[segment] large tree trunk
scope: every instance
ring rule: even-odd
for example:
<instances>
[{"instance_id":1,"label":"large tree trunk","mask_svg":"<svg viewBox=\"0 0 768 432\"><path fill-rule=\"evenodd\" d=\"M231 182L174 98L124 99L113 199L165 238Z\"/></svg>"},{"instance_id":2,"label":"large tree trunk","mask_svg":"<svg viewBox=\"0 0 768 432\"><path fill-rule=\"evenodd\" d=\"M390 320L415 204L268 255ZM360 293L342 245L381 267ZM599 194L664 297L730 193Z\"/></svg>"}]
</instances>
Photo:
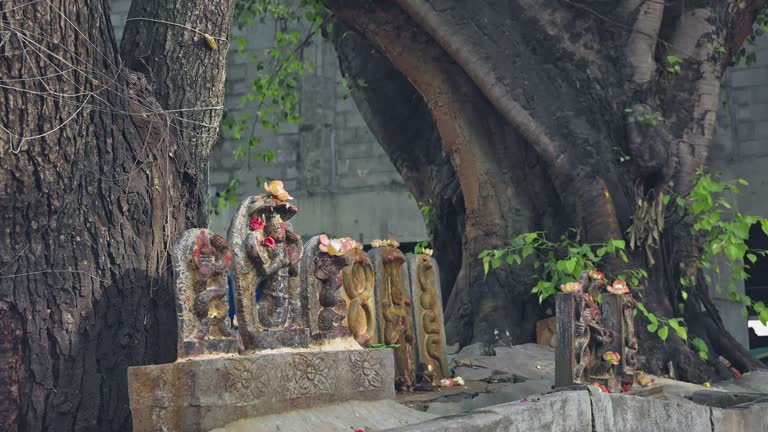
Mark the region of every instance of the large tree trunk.
<instances>
[{"instance_id":1,"label":"large tree trunk","mask_svg":"<svg viewBox=\"0 0 768 432\"><path fill-rule=\"evenodd\" d=\"M98 0L34 2L0 1L0 204L0 313L4 329L0 334L0 429L5 430L44 431L73 430L130 430L126 367L175 360L175 325L170 245L185 228L206 225L206 178L208 155L216 137L221 111L228 34L230 29L234 0L219 2L134 0L124 36L122 58L118 53L107 2ZM207 46L203 34L219 38L217 50Z\"/></svg>"},{"instance_id":2,"label":"large tree trunk","mask_svg":"<svg viewBox=\"0 0 768 432\"><path fill-rule=\"evenodd\" d=\"M655 201L661 193L687 194L696 169L707 162L718 103L719 79L731 53L741 45L761 1L735 7L724 1L694 7L639 0L617 2L409 0L370 3L341 0L325 1L338 18L332 35L344 74L366 85L353 88L352 93L369 125L418 199L432 200L438 215L431 224L447 302L446 323L449 341L464 344L501 338L514 344L533 340L535 320L544 312L530 295L533 271L530 265L500 268L485 277L477 254L485 249L501 247L516 234L542 229L555 239L568 227L578 228L583 242L594 243L623 238L631 223L636 200ZM665 373L670 360L684 380L699 381L728 374L717 359L721 354L743 371L761 367L725 330L703 282L698 284L683 314L694 335L708 341L714 350L708 363L701 362L685 342L673 335L665 344L640 325L641 365L650 373ZM669 221L651 263L644 250L631 254L629 267L649 270L648 286L640 293L651 311L663 317L675 317L678 312L680 271L700 271L689 266L700 250L690 234L690 219ZM629 120L626 110L661 112L664 119L656 127ZM671 74L658 65L671 53L686 59L680 74ZM619 161L616 149L632 156L628 162ZM608 270L619 271L623 263L613 259ZM445 175L456 175L452 184Z\"/></svg>"}]
</instances>

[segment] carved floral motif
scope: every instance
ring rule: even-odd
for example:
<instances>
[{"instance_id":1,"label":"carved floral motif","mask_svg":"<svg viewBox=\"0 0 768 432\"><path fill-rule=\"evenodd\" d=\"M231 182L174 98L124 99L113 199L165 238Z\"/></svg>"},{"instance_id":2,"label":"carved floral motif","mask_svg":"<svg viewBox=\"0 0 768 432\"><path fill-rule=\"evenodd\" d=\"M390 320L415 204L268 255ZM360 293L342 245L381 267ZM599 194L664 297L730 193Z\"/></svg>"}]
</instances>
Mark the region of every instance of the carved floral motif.
<instances>
[{"instance_id":1,"label":"carved floral motif","mask_svg":"<svg viewBox=\"0 0 768 432\"><path fill-rule=\"evenodd\" d=\"M384 368L380 357L375 355L371 350L359 350L349 354L349 358L352 365L352 371L359 385L357 390L366 390L380 387L383 383L383 378L381 372Z\"/></svg>"}]
</instances>

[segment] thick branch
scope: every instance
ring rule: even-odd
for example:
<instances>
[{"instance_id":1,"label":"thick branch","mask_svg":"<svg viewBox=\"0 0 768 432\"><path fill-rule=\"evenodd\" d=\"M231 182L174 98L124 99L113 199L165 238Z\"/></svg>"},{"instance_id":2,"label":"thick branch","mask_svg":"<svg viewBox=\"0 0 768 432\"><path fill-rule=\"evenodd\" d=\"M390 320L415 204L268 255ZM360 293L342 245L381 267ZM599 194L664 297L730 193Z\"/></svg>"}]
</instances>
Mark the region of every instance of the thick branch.
<instances>
[{"instance_id":1,"label":"thick branch","mask_svg":"<svg viewBox=\"0 0 768 432\"><path fill-rule=\"evenodd\" d=\"M664 2L657 0L646 0L640 7L625 50L628 76L636 83L645 83L650 81L655 71L654 53L658 34L664 13Z\"/></svg>"}]
</instances>

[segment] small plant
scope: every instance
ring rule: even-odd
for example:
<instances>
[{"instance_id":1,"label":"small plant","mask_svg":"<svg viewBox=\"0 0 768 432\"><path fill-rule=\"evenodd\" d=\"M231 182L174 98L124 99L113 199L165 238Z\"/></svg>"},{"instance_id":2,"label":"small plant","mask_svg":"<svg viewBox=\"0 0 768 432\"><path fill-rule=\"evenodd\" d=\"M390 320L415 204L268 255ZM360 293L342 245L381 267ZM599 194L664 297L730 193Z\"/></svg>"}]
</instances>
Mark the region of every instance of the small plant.
<instances>
[{"instance_id":1,"label":"small plant","mask_svg":"<svg viewBox=\"0 0 768 432\"><path fill-rule=\"evenodd\" d=\"M667 63L666 70L673 74L679 74L681 71L681 66L684 60L678 56L674 55L670 55L666 57L666 65Z\"/></svg>"},{"instance_id":2,"label":"small plant","mask_svg":"<svg viewBox=\"0 0 768 432\"><path fill-rule=\"evenodd\" d=\"M625 262L629 262L625 250L625 240L611 240L605 243L591 244L582 244L571 238L577 235L576 230L569 230L557 243L547 239L543 231L522 234L514 238L506 248L485 250L478 256L483 262L485 275L505 263L512 265L520 265L527 259L532 259L534 268L542 270L536 284L531 292L537 295L540 302L556 293L559 287L578 279L583 271L601 268L609 256L617 256ZM614 277L623 280L628 280L635 287L639 286L642 279L648 277L644 269L630 269Z\"/></svg>"},{"instance_id":3,"label":"small plant","mask_svg":"<svg viewBox=\"0 0 768 432\"><path fill-rule=\"evenodd\" d=\"M657 111L652 111L649 109L640 109L634 110L631 108L625 108L623 111L629 114L628 119L629 122L636 122L648 126L652 126L654 127L664 120L664 119L661 113Z\"/></svg>"}]
</instances>

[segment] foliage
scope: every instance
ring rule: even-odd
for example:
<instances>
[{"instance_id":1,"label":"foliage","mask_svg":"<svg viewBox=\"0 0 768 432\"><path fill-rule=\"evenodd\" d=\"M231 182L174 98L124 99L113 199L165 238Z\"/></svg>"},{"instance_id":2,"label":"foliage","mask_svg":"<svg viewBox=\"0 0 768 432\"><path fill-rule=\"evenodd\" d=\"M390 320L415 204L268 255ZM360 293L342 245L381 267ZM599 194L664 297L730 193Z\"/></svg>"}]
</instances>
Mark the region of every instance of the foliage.
<instances>
[{"instance_id":1,"label":"foliage","mask_svg":"<svg viewBox=\"0 0 768 432\"><path fill-rule=\"evenodd\" d=\"M743 304L742 313L747 319L751 307L764 325L768 320L768 309L763 302L755 302L747 296L737 291L737 283L749 277L747 270L756 263L758 256L764 256L768 251L749 248L747 243L751 226L759 223L763 231L768 235L768 219L755 216L745 215L733 209L731 203L740 191L739 186L749 186L745 180L721 181L711 174L700 170L697 174L695 185L687 197L688 208L694 221L691 233L703 239L703 253L695 263L698 268L706 271L703 276L706 282L711 283L712 277L709 273L714 272L716 289L720 292L728 289L728 297L732 300ZM684 271L679 283L684 287L693 287L697 281ZM730 276L725 286L720 278L723 268L729 268ZM686 203L682 197L676 197L676 203L681 210ZM687 299L687 292L682 290L683 299Z\"/></svg>"},{"instance_id":2,"label":"foliage","mask_svg":"<svg viewBox=\"0 0 768 432\"><path fill-rule=\"evenodd\" d=\"M751 66L756 60L756 53L754 49L758 37L760 37L764 34L768 33L768 9L764 8L756 16L752 32L745 40L745 44L733 55L733 63L738 66L743 60L747 66ZM722 52L725 52L724 47Z\"/></svg>"},{"instance_id":3,"label":"foliage","mask_svg":"<svg viewBox=\"0 0 768 432\"><path fill-rule=\"evenodd\" d=\"M493 269L500 267L505 262L510 265L520 265L530 257L533 261L534 269L540 269L537 283L532 290L532 294L537 294L540 302L556 293L560 285L578 279L583 271L604 267L608 257L620 257L624 262L628 262L624 240L611 240L605 243L583 244L572 238L578 233L574 230L570 230L561 237L559 242L553 242L547 239L543 231L522 234L514 238L506 248L485 250L478 257L483 260L484 270L486 275ZM644 270L630 269L614 277L624 280L628 279L632 286L638 287L641 280L648 276Z\"/></svg>"},{"instance_id":4,"label":"foliage","mask_svg":"<svg viewBox=\"0 0 768 432\"><path fill-rule=\"evenodd\" d=\"M282 124L300 124L302 120L299 102L300 80L304 73L313 69L313 64L302 57L302 49L307 46L311 39L321 31L326 21L327 11L318 0L302 0L291 2L276 0L241 0L236 5L235 26L240 30L256 25L274 23L274 45L259 53L248 49L248 42L242 35L235 38L236 55L245 58L255 66L256 75L248 92L239 99L237 107L229 107L222 120L221 129L223 136L234 140L237 144L233 154L235 160L245 157L251 157L269 164L276 162L274 149L264 147L257 131L278 133ZM219 199L213 210L216 214L221 209L220 205L227 202ZM308 27L304 32L298 31L302 27Z\"/></svg>"},{"instance_id":5,"label":"foliage","mask_svg":"<svg viewBox=\"0 0 768 432\"><path fill-rule=\"evenodd\" d=\"M666 70L673 74L679 74L681 71L681 65L683 64L684 60L678 56L674 55L670 55L666 57Z\"/></svg>"},{"instance_id":6,"label":"foliage","mask_svg":"<svg viewBox=\"0 0 768 432\"><path fill-rule=\"evenodd\" d=\"M216 203L212 207L212 212L217 215L231 206L235 205L237 201L236 190L240 183L240 177L235 177L229 184L226 189L215 194Z\"/></svg>"}]
</instances>

